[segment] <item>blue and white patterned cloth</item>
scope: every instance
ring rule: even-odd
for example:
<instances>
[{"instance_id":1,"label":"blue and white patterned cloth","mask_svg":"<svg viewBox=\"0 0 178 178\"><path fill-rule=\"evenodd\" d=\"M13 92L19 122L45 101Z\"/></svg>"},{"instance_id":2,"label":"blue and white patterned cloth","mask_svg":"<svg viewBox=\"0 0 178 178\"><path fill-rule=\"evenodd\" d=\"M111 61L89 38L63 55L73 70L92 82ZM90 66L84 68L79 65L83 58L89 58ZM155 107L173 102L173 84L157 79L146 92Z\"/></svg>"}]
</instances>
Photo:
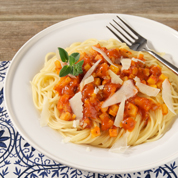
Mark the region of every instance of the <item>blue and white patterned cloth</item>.
<instances>
[{"instance_id":1,"label":"blue and white patterned cloth","mask_svg":"<svg viewBox=\"0 0 178 178\"><path fill-rule=\"evenodd\" d=\"M0 178L55 178L59 177L60 178L158 178L178 178L178 158L170 162L155 168L154 168L140 172L120 174L105 174L93 173L75 169L67 166L48 158L44 155L31 146L23 138L17 131L13 126L11 119L8 115L7 111L4 104L3 91L3 82L5 78L6 71L9 65L9 62L0 62Z\"/></svg>"}]
</instances>

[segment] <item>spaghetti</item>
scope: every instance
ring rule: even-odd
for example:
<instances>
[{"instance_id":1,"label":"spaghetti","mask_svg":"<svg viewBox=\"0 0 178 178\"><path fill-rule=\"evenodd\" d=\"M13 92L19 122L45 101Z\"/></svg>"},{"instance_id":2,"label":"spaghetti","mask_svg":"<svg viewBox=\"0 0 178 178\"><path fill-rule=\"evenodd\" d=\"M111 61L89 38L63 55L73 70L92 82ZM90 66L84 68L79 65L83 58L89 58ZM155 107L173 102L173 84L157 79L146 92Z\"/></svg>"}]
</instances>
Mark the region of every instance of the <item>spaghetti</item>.
<instances>
[{"instance_id":1,"label":"spaghetti","mask_svg":"<svg viewBox=\"0 0 178 178\"><path fill-rule=\"evenodd\" d=\"M54 53L48 53L45 58L45 62L44 66L38 74L36 74L31 83L34 105L40 111L45 118L46 115L46 121L41 121L42 126L47 125L69 139L71 142L79 144L87 144L99 147L110 148L127 132L127 145L132 146L157 140L162 136L172 121L173 116L178 112L178 92L176 88L178 84L177 76L157 61L155 58L144 52L138 52L130 50L125 44L113 39L99 41L95 39L90 39L80 43L74 43L65 50L70 54L76 52L80 53L80 60L84 60L83 69L83 73L75 77L69 76L59 78L59 73L62 67L58 54ZM83 118L78 119L73 111L70 101L79 91L81 95L81 101L77 104L82 103L82 112ZM173 108L173 113L170 109L171 106L164 101L162 94L163 89L162 84L167 81L170 85L171 93L171 100ZM98 60L97 66L88 78L82 83L83 87L80 87L82 79L91 68ZM130 83L134 89L135 93L131 96L130 92L123 86ZM118 95L121 99L110 105L110 101L113 95ZM111 64L102 56L101 51L110 59ZM125 98L118 94L122 87ZM119 124L115 124L116 117L120 119ZM151 95L152 91L156 91L157 94ZM145 93L145 86L148 94ZM74 103L78 101L75 99Z\"/></svg>"}]
</instances>

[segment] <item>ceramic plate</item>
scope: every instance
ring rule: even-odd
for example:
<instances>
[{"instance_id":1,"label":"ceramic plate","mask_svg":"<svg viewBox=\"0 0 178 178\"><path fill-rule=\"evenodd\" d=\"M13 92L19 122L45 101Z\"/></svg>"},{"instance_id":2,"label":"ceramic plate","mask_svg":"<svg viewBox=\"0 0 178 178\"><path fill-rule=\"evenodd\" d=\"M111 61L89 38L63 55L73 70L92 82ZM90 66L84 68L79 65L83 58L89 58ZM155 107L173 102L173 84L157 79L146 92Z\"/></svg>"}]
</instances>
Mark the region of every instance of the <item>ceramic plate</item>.
<instances>
[{"instance_id":1,"label":"ceramic plate","mask_svg":"<svg viewBox=\"0 0 178 178\"><path fill-rule=\"evenodd\" d=\"M33 104L30 82L36 73L43 67L45 55L49 52L55 52L58 46L60 46L64 48L75 42L81 42L90 38L95 38L99 40L106 40L110 38L115 38L114 36L106 27L112 19L116 19L116 14L97 14L95 15L90 15L73 18L56 24L47 28L36 35L23 45L21 49L15 55L6 75L4 94L7 110L16 128L23 137L35 148L50 158L72 167L88 171L104 173L117 173L134 172L144 170L161 165L177 157L178 157L178 133L176 128L178 124L175 122L172 128L158 141L131 148L129 154L112 154L106 149L90 147L90 152L86 151L87 146L83 145L78 145L71 143L64 144L61 142L62 138L61 136L50 128L46 127L40 127L39 118L39 113L35 108ZM120 16L134 28L138 32L148 39L150 46L158 52L164 52L171 55L175 63L178 64L178 55L177 51L178 41L178 32L160 23L140 17L120 14Z\"/></svg>"}]
</instances>

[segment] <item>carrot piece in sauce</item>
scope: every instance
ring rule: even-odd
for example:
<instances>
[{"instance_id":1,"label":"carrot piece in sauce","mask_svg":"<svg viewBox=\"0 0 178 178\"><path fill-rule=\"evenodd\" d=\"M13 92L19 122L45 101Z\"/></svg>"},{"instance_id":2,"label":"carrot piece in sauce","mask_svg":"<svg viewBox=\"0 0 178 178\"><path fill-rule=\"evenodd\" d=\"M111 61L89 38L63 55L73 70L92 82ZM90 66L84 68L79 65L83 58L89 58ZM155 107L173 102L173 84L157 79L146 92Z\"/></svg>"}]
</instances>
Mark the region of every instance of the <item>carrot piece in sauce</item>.
<instances>
[{"instance_id":1,"label":"carrot piece in sauce","mask_svg":"<svg viewBox=\"0 0 178 178\"><path fill-rule=\"evenodd\" d=\"M109 133L110 137L116 137L118 133L117 128L111 128L113 129L109 129Z\"/></svg>"},{"instance_id":2,"label":"carrot piece in sauce","mask_svg":"<svg viewBox=\"0 0 178 178\"><path fill-rule=\"evenodd\" d=\"M166 104L163 104L161 105L162 109L162 114L165 115L168 113L168 108Z\"/></svg>"},{"instance_id":3,"label":"carrot piece in sauce","mask_svg":"<svg viewBox=\"0 0 178 178\"><path fill-rule=\"evenodd\" d=\"M101 135L100 130L101 129L97 126L96 126L92 129L91 130L91 134L93 138L98 136Z\"/></svg>"}]
</instances>

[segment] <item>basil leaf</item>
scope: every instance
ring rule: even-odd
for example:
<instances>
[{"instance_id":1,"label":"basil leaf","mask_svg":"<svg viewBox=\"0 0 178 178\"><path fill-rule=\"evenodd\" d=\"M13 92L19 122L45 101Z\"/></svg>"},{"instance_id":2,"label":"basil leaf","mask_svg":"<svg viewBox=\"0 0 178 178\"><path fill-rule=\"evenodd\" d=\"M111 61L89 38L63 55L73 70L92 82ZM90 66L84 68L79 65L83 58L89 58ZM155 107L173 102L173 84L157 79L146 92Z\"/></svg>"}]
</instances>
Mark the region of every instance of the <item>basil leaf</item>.
<instances>
[{"instance_id":1,"label":"basil leaf","mask_svg":"<svg viewBox=\"0 0 178 178\"><path fill-rule=\"evenodd\" d=\"M67 51L66 53L65 49L61 48L58 48L61 59L63 62L68 62L69 57Z\"/></svg>"},{"instance_id":2,"label":"basil leaf","mask_svg":"<svg viewBox=\"0 0 178 178\"><path fill-rule=\"evenodd\" d=\"M59 76L62 77L67 76L65 75L71 74L75 76L80 75L78 74L83 73L82 66L84 62L84 60L82 60L78 62L78 61L80 58L80 53L76 52L77 53L73 53L69 56L66 50L62 48L58 47L60 48L58 48L60 57L63 63L64 62L68 63L67 65L63 66L63 67L60 71Z\"/></svg>"},{"instance_id":3,"label":"basil leaf","mask_svg":"<svg viewBox=\"0 0 178 178\"><path fill-rule=\"evenodd\" d=\"M79 65L76 65L78 73L78 74L83 73L82 66L84 62L84 60L81 61L77 63Z\"/></svg>"},{"instance_id":4,"label":"basil leaf","mask_svg":"<svg viewBox=\"0 0 178 178\"><path fill-rule=\"evenodd\" d=\"M66 76L67 75L71 72L72 68L70 66L67 65L63 66L63 67L60 71L59 76L62 77Z\"/></svg>"},{"instance_id":5,"label":"basil leaf","mask_svg":"<svg viewBox=\"0 0 178 178\"><path fill-rule=\"evenodd\" d=\"M81 73L83 73L82 66L84 62L83 60L81 61L78 62L78 63L74 65L73 70L73 75L77 76L78 75Z\"/></svg>"},{"instance_id":6,"label":"basil leaf","mask_svg":"<svg viewBox=\"0 0 178 178\"><path fill-rule=\"evenodd\" d=\"M75 58L73 56L69 56L69 65L72 66L75 64Z\"/></svg>"},{"instance_id":7,"label":"basil leaf","mask_svg":"<svg viewBox=\"0 0 178 178\"><path fill-rule=\"evenodd\" d=\"M75 62L77 62L78 61L80 57L80 53L72 53L71 56L73 56L75 58Z\"/></svg>"},{"instance_id":8,"label":"basil leaf","mask_svg":"<svg viewBox=\"0 0 178 178\"><path fill-rule=\"evenodd\" d=\"M72 75L77 76L78 74L78 73L75 67L73 67L73 71Z\"/></svg>"},{"instance_id":9,"label":"basil leaf","mask_svg":"<svg viewBox=\"0 0 178 178\"><path fill-rule=\"evenodd\" d=\"M79 68L81 68L84 62L84 60L80 60L82 61L80 61L75 65Z\"/></svg>"},{"instance_id":10,"label":"basil leaf","mask_svg":"<svg viewBox=\"0 0 178 178\"><path fill-rule=\"evenodd\" d=\"M82 68L79 68L78 71L79 75L81 73L83 73L83 72Z\"/></svg>"},{"instance_id":11,"label":"basil leaf","mask_svg":"<svg viewBox=\"0 0 178 178\"><path fill-rule=\"evenodd\" d=\"M70 74L73 75L73 67L71 67L71 69Z\"/></svg>"}]
</instances>

